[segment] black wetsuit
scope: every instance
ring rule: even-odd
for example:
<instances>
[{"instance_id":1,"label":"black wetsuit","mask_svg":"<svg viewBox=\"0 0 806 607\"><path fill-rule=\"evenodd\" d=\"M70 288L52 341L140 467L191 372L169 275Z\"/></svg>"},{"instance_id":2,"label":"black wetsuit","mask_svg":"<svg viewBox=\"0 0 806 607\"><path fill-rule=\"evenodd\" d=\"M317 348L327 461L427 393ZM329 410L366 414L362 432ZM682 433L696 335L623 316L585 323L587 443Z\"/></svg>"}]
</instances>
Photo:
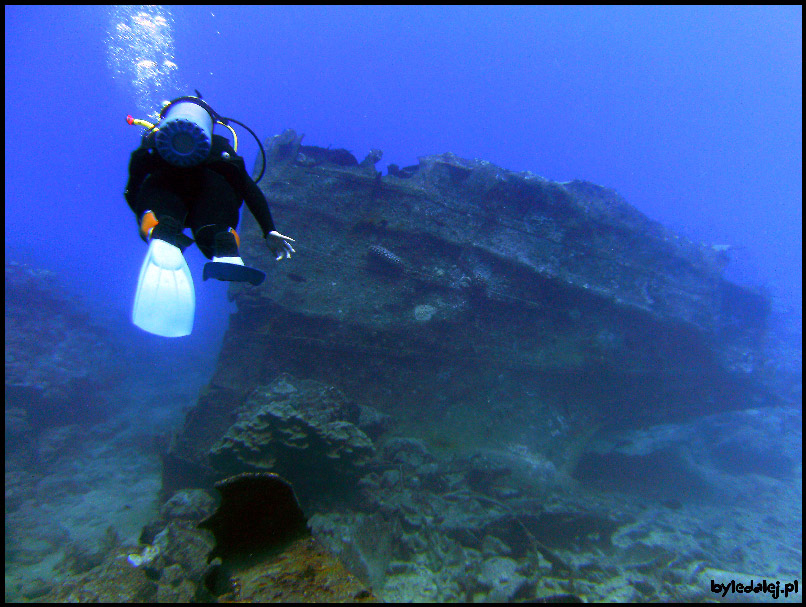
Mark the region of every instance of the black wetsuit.
<instances>
[{"instance_id":1,"label":"black wetsuit","mask_svg":"<svg viewBox=\"0 0 806 607\"><path fill-rule=\"evenodd\" d=\"M142 145L132 153L129 168L129 180L124 195L139 222L146 211L151 210L158 220L165 215L172 217L191 230L199 248L207 258L212 258L215 235L236 228L239 222L239 209L244 201L263 231L264 236L275 229L267 201L262 192L246 172L243 158L237 155L225 137L214 134L210 154L204 162L194 167L182 168L170 164L161 157L154 146L153 134L144 138Z\"/></svg>"}]
</instances>

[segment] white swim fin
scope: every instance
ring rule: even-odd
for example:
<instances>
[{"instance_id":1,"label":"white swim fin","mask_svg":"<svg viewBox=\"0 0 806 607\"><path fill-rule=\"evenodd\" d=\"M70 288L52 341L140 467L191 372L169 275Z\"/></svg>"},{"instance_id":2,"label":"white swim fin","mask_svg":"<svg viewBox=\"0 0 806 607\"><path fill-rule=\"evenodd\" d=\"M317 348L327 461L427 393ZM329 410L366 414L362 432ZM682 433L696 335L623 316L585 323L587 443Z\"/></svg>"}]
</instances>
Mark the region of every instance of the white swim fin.
<instances>
[{"instance_id":1,"label":"white swim fin","mask_svg":"<svg viewBox=\"0 0 806 607\"><path fill-rule=\"evenodd\" d=\"M195 293L191 274L181 250L177 247L157 238L152 238L149 244L148 252L141 268L131 321L140 328L150 333L165 337L179 337L188 335L192 332L195 310Z\"/></svg>"}]
</instances>

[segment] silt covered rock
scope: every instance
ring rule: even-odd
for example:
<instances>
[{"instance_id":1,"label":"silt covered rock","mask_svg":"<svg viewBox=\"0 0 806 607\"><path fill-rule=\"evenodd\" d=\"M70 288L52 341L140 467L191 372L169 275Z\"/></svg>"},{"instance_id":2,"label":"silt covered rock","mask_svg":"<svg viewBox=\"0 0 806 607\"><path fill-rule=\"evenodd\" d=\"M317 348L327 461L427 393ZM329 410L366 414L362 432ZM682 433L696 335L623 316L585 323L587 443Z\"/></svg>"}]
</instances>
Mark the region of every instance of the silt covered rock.
<instances>
[{"instance_id":1,"label":"silt covered rock","mask_svg":"<svg viewBox=\"0 0 806 607\"><path fill-rule=\"evenodd\" d=\"M211 388L226 398L213 405L204 397L190 414L171 456L198 463L209 453L214 465L252 471L285 466L283 453L311 451L339 472L345 459L360 461L367 452L352 428L306 417L302 421L265 388L283 372L335 386L357 405L371 405L445 450L517 442L562 462L568 449L601 426L637 427L731 409L774 404L778 399L762 347L770 305L762 295L724 280L725 254L721 249L689 241L643 215L612 190L582 181L557 183L528 172L514 173L485 161L446 154L421 157L417 165L380 174L375 168L377 150L361 163L345 151L306 146L291 129L266 142L268 164L260 185L270 202L280 230L296 239L297 255L279 264L269 255L259 229L247 212L242 215L241 251L245 260L268 274L262 286L232 285L230 294L239 309L232 315ZM300 457L305 477L316 478L322 470ZM231 432L227 414L239 417ZM304 495L299 478L290 478Z\"/></svg>"},{"instance_id":2,"label":"silt covered rock","mask_svg":"<svg viewBox=\"0 0 806 607\"><path fill-rule=\"evenodd\" d=\"M274 472L288 478L295 486L300 494L308 498L322 486L332 489L334 478L342 479L355 478L374 454L373 442L358 426L362 410L348 402L338 390L313 381L297 381L285 375L271 384L257 388L243 404L235 422L209 450L209 463L221 474L244 472Z\"/></svg>"}]
</instances>

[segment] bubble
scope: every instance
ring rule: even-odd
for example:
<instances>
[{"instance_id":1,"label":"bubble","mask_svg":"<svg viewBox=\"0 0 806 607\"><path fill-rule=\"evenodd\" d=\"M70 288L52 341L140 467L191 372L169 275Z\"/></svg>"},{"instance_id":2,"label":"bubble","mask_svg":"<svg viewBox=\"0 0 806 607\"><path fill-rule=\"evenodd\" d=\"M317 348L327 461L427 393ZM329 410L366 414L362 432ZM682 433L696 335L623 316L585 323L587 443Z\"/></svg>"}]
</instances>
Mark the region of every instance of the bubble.
<instances>
[{"instance_id":1,"label":"bubble","mask_svg":"<svg viewBox=\"0 0 806 607\"><path fill-rule=\"evenodd\" d=\"M184 89L177 80L178 67L175 61L172 32L173 20L169 10L161 6L115 6L110 8L109 23L105 40L108 64L114 80L119 83L131 97L139 114L144 117L156 117L161 107L161 99L177 97Z\"/></svg>"}]
</instances>

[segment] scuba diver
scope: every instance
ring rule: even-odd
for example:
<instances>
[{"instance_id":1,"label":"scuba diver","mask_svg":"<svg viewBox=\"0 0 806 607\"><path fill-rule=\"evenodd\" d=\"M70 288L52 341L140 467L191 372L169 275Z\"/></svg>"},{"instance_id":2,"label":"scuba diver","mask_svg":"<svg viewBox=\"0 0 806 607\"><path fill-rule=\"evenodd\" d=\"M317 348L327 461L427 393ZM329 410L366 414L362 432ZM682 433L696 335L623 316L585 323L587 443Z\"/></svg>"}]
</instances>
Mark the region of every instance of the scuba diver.
<instances>
[{"instance_id":1,"label":"scuba diver","mask_svg":"<svg viewBox=\"0 0 806 607\"><path fill-rule=\"evenodd\" d=\"M185 227L190 229L201 252L212 261L204 265L203 279L246 282L258 286L266 276L262 271L245 265L239 254L240 241L236 230L242 201L246 204L262 230L267 246L277 260L288 258L295 251L290 243L294 240L277 232L265 196L246 171L243 158L237 154L237 135L229 123L233 122L247 129L257 141L263 156L263 168L256 182L262 178L266 164L265 152L255 132L236 120L220 116L201 97L197 90L195 96L180 97L166 104L156 124L127 116L127 123L146 127L140 147L132 153L129 168L129 178L124 197L137 218L141 237L149 246L139 277L132 317L133 323L144 330L165 337L185 336L191 334L195 310L195 296L192 278L182 251L195 241L183 233ZM234 148L224 136L212 134L215 122L230 129L234 139Z\"/></svg>"}]
</instances>

